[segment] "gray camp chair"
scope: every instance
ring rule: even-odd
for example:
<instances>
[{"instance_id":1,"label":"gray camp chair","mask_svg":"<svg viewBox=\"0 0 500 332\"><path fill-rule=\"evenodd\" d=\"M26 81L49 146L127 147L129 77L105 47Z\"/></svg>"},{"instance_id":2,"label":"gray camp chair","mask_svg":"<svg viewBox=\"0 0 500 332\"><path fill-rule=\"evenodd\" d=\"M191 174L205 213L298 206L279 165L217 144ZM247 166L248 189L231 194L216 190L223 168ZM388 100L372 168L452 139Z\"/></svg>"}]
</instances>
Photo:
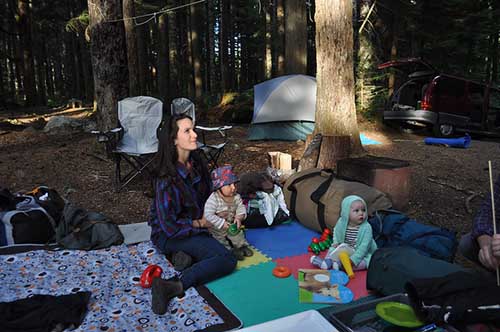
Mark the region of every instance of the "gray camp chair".
<instances>
[{"instance_id":1,"label":"gray camp chair","mask_svg":"<svg viewBox=\"0 0 500 332\"><path fill-rule=\"evenodd\" d=\"M118 102L118 119L120 123L120 127L111 130L107 132L94 131L93 133L98 135L98 141L106 144L106 151L109 157L115 161L115 169L114 186L116 191L120 191L137 176L143 173L151 176L149 168L153 161L158 148L157 130L161 123L162 119L163 105L161 101L155 98L146 96L139 96L126 98ZM132 168L124 175L122 175L122 160Z\"/></svg>"},{"instance_id":2,"label":"gray camp chair","mask_svg":"<svg viewBox=\"0 0 500 332\"><path fill-rule=\"evenodd\" d=\"M197 125L195 127L198 133L201 134L201 141L198 142L198 148L208 163L210 171L218 167L218 159L222 156L224 149L228 142L227 130L231 129L233 127L231 126L207 127L203 126ZM186 98L175 98L171 104L171 114L174 115L187 114L192 118L194 123L196 123L195 112L195 106L193 102ZM216 138L209 133L216 133Z\"/></svg>"}]
</instances>

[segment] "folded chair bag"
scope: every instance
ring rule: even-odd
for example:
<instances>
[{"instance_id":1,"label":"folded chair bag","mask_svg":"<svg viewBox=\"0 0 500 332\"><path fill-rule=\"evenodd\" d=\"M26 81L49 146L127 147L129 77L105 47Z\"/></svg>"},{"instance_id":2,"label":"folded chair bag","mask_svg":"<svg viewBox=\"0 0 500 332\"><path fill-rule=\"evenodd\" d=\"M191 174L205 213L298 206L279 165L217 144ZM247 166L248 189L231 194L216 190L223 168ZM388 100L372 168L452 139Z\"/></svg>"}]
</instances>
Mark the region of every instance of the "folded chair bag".
<instances>
[{"instance_id":1,"label":"folded chair bag","mask_svg":"<svg viewBox=\"0 0 500 332\"><path fill-rule=\"evenodd\" d=\"M335 174L327 170L315 169L307 169L291 176L286 182L283 190L286 202L292 216L306 227L320 232L327 227L331 229L334 227L340 215L341 202L343 198L349 195L357 195L363 198L368 206L368 212L370 216L377 210L388 209L392 206L391 202L387 196L379 190L358 182L347 181L336 178Z\"/></svg>"}]
</instances>

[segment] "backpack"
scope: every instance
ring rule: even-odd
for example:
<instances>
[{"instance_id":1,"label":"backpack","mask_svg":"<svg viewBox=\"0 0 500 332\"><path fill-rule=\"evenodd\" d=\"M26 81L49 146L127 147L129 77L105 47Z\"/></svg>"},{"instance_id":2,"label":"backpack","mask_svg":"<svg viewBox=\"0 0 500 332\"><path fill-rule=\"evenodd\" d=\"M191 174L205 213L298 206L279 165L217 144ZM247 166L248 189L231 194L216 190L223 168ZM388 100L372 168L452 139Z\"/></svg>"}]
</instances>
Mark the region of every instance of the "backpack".
<instances>
[{"instance_id":1,"label":"backpack","mask_svg":"<svg viewBox=\"0 0 500 332\"><path fill-rule=\"evenodd\" d=\"M406 247L391 247L377 249L371 258L367 273L366 286L368 290L372 290L385 296L405 292L405 284L415 279L442 277L455 272L465 272L468 270L457 264L453 264L439 259L435 259L422 254L414 248Z\"/></svg>"},{"instance_id":2,"label":"backpack","mask_svg":"<svg viewBox=\"0 0 500 332\"><path fill-rule=\"evenodd\" d=\"M340 216L341 202L345 196L351 195L355 194L363 198L367 204L369 216L377 210L392 208L392 204L389 199L385 194L378 190L362 183L340 179L337 175L329 170L324 170L313 168L296 173L287 179L283 189L285 200L292 217L310 229L321 232L326 228L332 229Z\"/></svg>"},{"instance_id":3,"label":"backpack","mask_svg":"<svg viewBox=\"0 0 500 332\"><path fill-rule=\"evenodd\" d=\"M458 243L456 237L456 233L444 228L422 224L395 210L384 210L380 211L376 211L373 217L368 220L372 227L373 232L373 236L379 248L388 247L397 247L408 246L417 249L421 254L446 261L452 262L455 255Z\"/></svg>"},{"instance_id":4,"label":"backpack","mask_svg":"<svg viewBox=\"0 0 500 332\"><path fill-rule=\"evenodd\" d=\"M59 224L65 204L65 201L59 194L55 189L47 187L42 185L35 188L31 191L25 194L28 195L33 196L38 204L47 211L47 212L53 219L56 226Z\"/></svg>"},{"instance_id":5,"label":"backpack","mask_svg":"<svg viewBox=\"0 0 500 332\"><path fill-rule=\"evenodd\" d=\"M87 211L68 202L64 208L61 220L56 230L56 239L59 244L65 248L70 249L92 250L105 248L123 243L124 238L117 225L112 222L109 218L100 213Z\"/></svg>"},{"instance_id":6,"label":"backpack","mask_svg":"<svg viewBox=\"0 0 500 332\"><path fill-rule=\"evenodd\" d=\"M55 233L55 223L52 217L36 201L34 197L22 195L14 196L7 189L3 188L0 192L0 246L19 244L45 244L53 241Z\"/></svg>"}]
</instances>

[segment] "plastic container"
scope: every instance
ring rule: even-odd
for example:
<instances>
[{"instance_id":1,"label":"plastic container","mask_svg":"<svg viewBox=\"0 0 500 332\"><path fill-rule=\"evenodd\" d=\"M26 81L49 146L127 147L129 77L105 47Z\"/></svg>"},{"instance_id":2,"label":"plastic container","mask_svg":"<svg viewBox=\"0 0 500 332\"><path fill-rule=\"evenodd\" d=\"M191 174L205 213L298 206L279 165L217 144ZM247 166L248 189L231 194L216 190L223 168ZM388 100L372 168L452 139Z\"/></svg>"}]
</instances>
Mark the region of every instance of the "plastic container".
<instances>
[{"instance_id":1,"label":"plastic container","mask_svg":"<svg viewBox=\"0 0 500 332\"><path fill-rule=\"evenodd\" d=\"M409 304L409 297L405 294L395 294L393 295L368 301L363 303L351 305L344 308L340 308L337 306L328 307L319 310L319 312L341 332L368 332L413 331L416 329L409 329L395 326L385 321L377 315L375 309L378 303L389 301L400 302L400 303Z\"/></svg>"}]
</instances>

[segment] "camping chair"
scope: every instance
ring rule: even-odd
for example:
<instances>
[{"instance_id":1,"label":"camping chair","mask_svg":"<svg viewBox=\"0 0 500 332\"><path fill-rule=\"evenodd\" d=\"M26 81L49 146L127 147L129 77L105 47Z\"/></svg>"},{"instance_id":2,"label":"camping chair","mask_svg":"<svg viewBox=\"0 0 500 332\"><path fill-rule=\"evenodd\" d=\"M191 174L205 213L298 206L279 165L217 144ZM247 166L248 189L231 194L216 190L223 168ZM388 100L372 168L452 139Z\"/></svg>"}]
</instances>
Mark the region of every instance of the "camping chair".
<instances>
[{"instance_id":1,"label":"camping chair","mask_svg":"<svg viewBox=\"0 0 500 332\"><path fill-rule=\"evenodd\" d=\"M198 148L208 163L210 171L218 167L218 161L221 156L228 141L228 136L226 131L232 128L232 126L206 127L197 125L195 127L197 131L201 133L201 141L198 142ZM195 106L193 102L186 98L175 98L171 104L171 114L174 115L187 114L193 119L193 123L195 123ZM213 137L210 133L217 133L215 141Z\"/></svg>"},{"instance_id":2,"label":"camping chair","mask_svg":"<svg viewBox=\"0 0 500 332\"><path fill-rule=\"evenodd\" d=\"M151 176L150 172L148 168L153 161L158 148L157 130L162 120L163 105L161 101L155 98L146 96L132 97L126 98L118 102L118 119L121 127L112 129L107 132L92 131L98 135L98 141L106 144L106 151L109 158L114 160L115 164L114 189L118 192L140 174L145 173ZM122 176L122 160L133 168Z\"/></svg>"}]
</instances>

